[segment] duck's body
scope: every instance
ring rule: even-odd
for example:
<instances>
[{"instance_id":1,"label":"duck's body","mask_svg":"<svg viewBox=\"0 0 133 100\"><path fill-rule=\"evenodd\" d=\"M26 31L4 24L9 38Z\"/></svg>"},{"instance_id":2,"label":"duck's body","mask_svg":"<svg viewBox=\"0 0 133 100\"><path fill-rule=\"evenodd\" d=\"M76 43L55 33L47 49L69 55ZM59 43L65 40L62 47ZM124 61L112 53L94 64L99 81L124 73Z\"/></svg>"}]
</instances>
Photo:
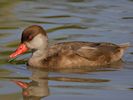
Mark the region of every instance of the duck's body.
<instances>
[{"instance_id":1,"label":"duck's body","mask_svg":"<svg viewBox=\"0 0 133 100\"><path fill-rule=\"evenodd\" d=\"M101 66L113 63L114 62L119 61L122 57L125 50L129 45L130 44L125 44L117 45L112 43L108 43L102 42L103 43L85 42L81 42L77 41L71 42L66 42L58 43L54 45L50 46L48 46L47 38L47 34L46 33L43 29L42 27L34 25L29 27L25 30L24 31L22 35L21 41L23 45L27 45L25 47L32 49L33 51L32 57L29 59L28 64L30 66L38 68L50 68L54 69L67 68L86 67ZM17 53L13 53L10 57L14 57L20 54L22 53L15 54ZM18 49L17 50L18 52Z\"/></svg>"},{"instance_id":2,"label":"duck's body","mask_svg":"<svg viewBox=\"0 0 133 100\"><path fill-rule=\"evenodd\" d=\"M124 47L122 50L121 46L116 45L111 43L101 43L87 42L83 42L76 41L72 42L66 42L60 43L50 46L48 50L48 54L46 58L44 59L39 60L35 57L32 56L30 59L28 64L31 66L35 67L38 66L42 68L44 67L46 68L50 68L54 69L63 68L85 67L100 66L106 65L117 61L120 60L124 52Z\"/></svg>"}]
</instances>

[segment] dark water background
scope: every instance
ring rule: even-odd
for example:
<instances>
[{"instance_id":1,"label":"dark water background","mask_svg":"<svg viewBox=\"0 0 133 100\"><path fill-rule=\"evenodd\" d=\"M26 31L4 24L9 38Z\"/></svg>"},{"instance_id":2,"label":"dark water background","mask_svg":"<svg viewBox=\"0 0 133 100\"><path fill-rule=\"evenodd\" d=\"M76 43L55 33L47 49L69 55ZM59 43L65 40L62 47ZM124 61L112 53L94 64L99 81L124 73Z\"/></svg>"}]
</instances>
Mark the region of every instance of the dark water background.
<instances>
[{"instance_id":1,"label":"dark water background","mask_svg":"<svg viewBox=\"0 0 133 100\"><path fill-rule=\"evenodd\" d=\"M0 0L0 100L58 100L95 100L132 100L133 98L133 48L131 47L126 51L123 60L124 62L114 66L118 69L103 70L94 72L91 72L90 70L84 69L66 70L64 71L50 72L31 69L27 69L24 60L26 60L30 54L28 53L18 58L10 64L8 61L8 57L15 49L19 43L22 30L28 26L35 24L43 26L47 30L50 44L58 42L67 41L93 41L97 42L102 41L106 42L121 43L128 42L133 43L133 0ZM31 85L27 90L23 90L11 80L17 80L26 82ZM26 96L25 91L28 91L30 97Z\"/></svg>"}]
</instances>

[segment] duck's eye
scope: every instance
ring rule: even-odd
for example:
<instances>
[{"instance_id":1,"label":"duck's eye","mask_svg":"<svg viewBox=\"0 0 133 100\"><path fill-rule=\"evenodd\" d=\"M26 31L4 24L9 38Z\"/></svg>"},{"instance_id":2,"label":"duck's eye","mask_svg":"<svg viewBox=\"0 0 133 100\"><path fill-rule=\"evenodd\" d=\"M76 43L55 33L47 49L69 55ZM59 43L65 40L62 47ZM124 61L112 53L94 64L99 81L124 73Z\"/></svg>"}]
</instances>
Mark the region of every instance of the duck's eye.
<instances>
[{"instance_id":1,"label":"duck's eye","mask_svg":"<svg viewBox=\"0 0 133 100\"><path fill-rule=\"evenodd\" d=\"M32 40L33 38L33 36L31 34L28 38L28 40Z\"/></svg>"}]
</instances>

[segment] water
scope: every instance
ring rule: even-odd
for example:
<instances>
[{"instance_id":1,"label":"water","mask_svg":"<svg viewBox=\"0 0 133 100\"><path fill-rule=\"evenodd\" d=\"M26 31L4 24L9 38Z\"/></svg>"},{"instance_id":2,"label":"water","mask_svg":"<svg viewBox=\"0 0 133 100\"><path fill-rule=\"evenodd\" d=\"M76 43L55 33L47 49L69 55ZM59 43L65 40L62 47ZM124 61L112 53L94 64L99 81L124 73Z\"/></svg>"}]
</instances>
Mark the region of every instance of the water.
<instances>
[{"instance_id":1,"label":"water","mask_svg":"<svg viewBox=\"0 0 133 100\"><path fill-rule=\"evenodd\" d=\"M58 42L67 41L93 41L97 42L100 41L117 43L130 42L132 46L133 41L132 37L133 37L133 0L48 0L50 1L44 0L1 0L0 3L0 99L3 100L51 100L56 99L69 100L82 100L80 99L89 100L89 99L96 100L111 100L115 99L120 100L131 100L133 97L133 65L133 48L131 47L126 51L123 58L124 62L114 66L118 69L116 69L95 71L95 72L85 69L81 69L58 71L53 71L49 72L32 69L27 69L25 62L30 54L28 53L18 58L10 63L8 62L9 58L9 54L15 50L20 41L21 31L22 33L23 29L30 25L36 24L43 26L47 30L50 44ZM25 83L29 85L27 89L21 89L15 82L17 81L27 82Z\"/></svg>"}]
</instances>

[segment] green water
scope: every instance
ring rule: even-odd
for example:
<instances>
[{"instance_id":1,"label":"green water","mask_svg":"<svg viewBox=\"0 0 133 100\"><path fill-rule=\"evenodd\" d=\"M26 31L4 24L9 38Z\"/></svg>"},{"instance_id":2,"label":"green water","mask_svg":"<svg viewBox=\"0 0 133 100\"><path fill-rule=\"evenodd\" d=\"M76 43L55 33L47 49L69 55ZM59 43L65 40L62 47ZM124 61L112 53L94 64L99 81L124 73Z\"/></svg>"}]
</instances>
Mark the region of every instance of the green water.
<instances>
[{"instance_id":1,"label":"green water","mask_svg":"<svg viewBox=\"0 0 133 100\"><path fill-rule=\"evenodd\" d=\"M0 100L55 100L59 99L64 100L111 100L115 99L120 100L132 100L133 96L133 50L132 46L133 40L133 0L0 0ZM123 57L123 61L118 64L114 65L113 69L111 69L92 71L88 69L79 69L56 71L45 71L34 69L27 69L26 63L28 58L30 54L29 52L21 56L14 60L9 62L9 55L15 50L18 45L20 41L21 32L28 26L35 24L40 25L45 28L48 33L49 39L49 44L66 41L82 41L107 42L118 43L130 42L131 46L125 53ZM19 81L26 82L30 86L26 89L23 89L16 85L14 81Z\"/></svg>"}]
</instances>

